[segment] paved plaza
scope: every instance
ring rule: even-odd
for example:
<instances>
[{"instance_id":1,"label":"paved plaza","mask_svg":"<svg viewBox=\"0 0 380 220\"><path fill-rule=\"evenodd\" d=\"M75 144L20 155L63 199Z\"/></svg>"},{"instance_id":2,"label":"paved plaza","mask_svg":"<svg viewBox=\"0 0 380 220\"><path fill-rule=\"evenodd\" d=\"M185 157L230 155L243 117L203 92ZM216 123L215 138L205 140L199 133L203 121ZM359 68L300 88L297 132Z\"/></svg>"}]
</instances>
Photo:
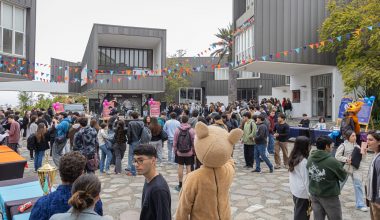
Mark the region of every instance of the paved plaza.
<instances>
[{"instance_id":1,"label":"paved plaza","mask_svg":"<svg viewBox=\"0 0 380 220\"><path fill-rule=\"evenodd\" d=\"M244 164L243 151L243 145L238 144L235 149L234 156L236 163L236 175L231 190L231 207L233 218L237 220L250 219L263 219L267 220L288 219L293 219L293 203L292 196L289 189L288 172L284 169L276 170L271 174L265 164L266 163L262 163L263 174L256 173L252 173L250 169L243 168ZM102 189L101 198L103 202L104 215L110 216L110 219L127 219L129 220L138 219L141 205L141 197L144 181L144 177L140 176L136 177L130 177L124 174L118 175L100 175L98 170L97 174L102 183ZM344 188L340 197L343 210L343 219L347 220L362 219L369 219L369 212L364 213L355 209L355 202L354 191L351 179L349 179ZM172 214L174 217L178 201L178 192L173 189L178 184L177 177L177 165L165 164L158 167L159 172L165 177L170 187L172 200ZM374 154L370 154L363 161L361 165L364 180L367 177L368 165ZM36 175L33 171L33 162L28 162L29 168L26 169L26 176L31 176ZM29 158L29 152L23 149L22 154L24 157ZM127 153L123 160L123 170L127 165ZM294 145L289 143L289 153ZM271 163L274 162L273 156L270 156ZM167 149L165 146L165 154ZM59 182L58 174L57 178Z\"/></svg>"}]
</instances>

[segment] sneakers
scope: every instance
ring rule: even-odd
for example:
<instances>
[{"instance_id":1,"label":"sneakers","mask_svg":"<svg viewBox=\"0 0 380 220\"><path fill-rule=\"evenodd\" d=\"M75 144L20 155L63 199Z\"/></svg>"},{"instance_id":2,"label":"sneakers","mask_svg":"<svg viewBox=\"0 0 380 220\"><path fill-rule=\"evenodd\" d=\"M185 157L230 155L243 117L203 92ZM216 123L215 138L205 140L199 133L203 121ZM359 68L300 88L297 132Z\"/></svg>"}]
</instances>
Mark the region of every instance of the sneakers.
<instances>
[{"instance_id":1,"label":"sneakers","mask_svg":"<svg viewBox=\"0 0 380 220\"><path fill-rule=\"evenodd\" d=\"M368 208L366 207L362 207L360 208L356 208L359 210L363 212L367 212L368 210Z\"/></svg>"},{"instance_id":2,"label":"sneakers","mask_svg":"<svg viewBox=\"0 0 380 220\"><path fill-rule=\"evenodd\" d=\"M274 172L273 168L270 168L270 173L273 173Z\"/></svg>"},{"instance_id":3,"label":"sneakers","mask_svg":"<svg viewBox=\"0 0 380 220\"><path fill-rule=\"evenodd\" d=\"M178 185L174 187L175 190L179 192L180 192L181 188L179 185Z\"/></svg>"},{"instance_id":4,"label":"sneakers","mask_svg":"<svg viewBox=\"0 0 380 220\"><path fill-rule=\"evenodd\" d=\"M262 173L261 170L258 170L256 169L250 172Z\"/></svg>"},{"instance_id":5,"label":"sneakers","mask_svg":"<svg viewBox=\"0 0 380 220\"><path fill-rule=\"evenodd\" d=\"M274 169L280 169L282 167L278 165L276 165L275 164Z\"/></svg>"},{"instance_id":6,"label":"sneakers","mask_svg":"<svg viewBox=\"0 0 380 220\"><path fill-rule=\"evenodd\" d=\"M107 175L111 175L112 173L109 171L106 172Z\"/></svg>"}]
</instances>

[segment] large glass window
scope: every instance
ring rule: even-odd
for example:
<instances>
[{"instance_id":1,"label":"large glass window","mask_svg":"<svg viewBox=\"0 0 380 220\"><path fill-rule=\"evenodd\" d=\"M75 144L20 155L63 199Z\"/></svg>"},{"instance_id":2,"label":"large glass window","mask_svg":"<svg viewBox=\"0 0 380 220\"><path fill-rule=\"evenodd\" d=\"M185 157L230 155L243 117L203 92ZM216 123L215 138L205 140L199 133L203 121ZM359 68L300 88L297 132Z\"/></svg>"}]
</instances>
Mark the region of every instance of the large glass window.
<instances>
[{"instance_id":1,"label":"large glass window","mask_svg":"<svg viewBox=\"0 0 380 220\"><path fill-rule=\"evenodd\" d=\"M254 50L254 26L252 25L247 28L241 33L236 36L235 37L235 60L239 62L239 64L241 64L243 60L248 61L249 59L253 59L255 55Z\"/></svg>"},{"instance_id":2,"label":"large glass window","mask_svg":"<svg viewBox=\"0 0 380 220\"><path fill-rule=\"evenodd\" d=\"M15 6L2 2L0 2L0 8L3 10L0 10L2 13L0 25L0 51L6 53L19 55L24 56L25 51L24 47L25 43L25 9L19 8Z\"/></svg>"},{"instance_id":3,"label":"large glass window","mask_svg":"<svg viewBox=\"0 0 380 220\"><path fill-rule=\"evenodd\" d=\"M98 51L99 56L98 59L98 65L102 68L110 68L115 66L126 66L131 68L152 69L153 57L153 50L140 49L118 48L103 47L101 46Z\"/></svg>"}]
</instances>

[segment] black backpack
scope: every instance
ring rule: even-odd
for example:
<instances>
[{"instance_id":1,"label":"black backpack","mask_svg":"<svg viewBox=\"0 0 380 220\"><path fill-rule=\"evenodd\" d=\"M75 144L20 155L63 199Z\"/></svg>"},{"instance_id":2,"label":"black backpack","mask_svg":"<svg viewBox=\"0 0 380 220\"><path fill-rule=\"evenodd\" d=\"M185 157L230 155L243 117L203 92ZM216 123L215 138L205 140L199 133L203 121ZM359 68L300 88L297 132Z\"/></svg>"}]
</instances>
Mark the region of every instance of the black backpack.
<instances>
[{"instance_id":1,"label":"black backpack","mask_svg":"<svg viewBox=\"0 0 380 220\"><path fill-rule=\"evenodd\" d=\"M192 142L189 130L190 130L190 128L185 130L180 129L180 130L177 143L177 150L181 153L188 153L192 148Z\"/></svg>"},{"instance_id":2,"label":"black backpack","mask_svg":"<svg viewBox=\"0 0 380 220\"><path fill-rule=\"evenodd\" d=\"M30 150L35 150L36 148L36 138L35 134L31 134L27 139L27 149Z\"/></svg>"}]
</instances>

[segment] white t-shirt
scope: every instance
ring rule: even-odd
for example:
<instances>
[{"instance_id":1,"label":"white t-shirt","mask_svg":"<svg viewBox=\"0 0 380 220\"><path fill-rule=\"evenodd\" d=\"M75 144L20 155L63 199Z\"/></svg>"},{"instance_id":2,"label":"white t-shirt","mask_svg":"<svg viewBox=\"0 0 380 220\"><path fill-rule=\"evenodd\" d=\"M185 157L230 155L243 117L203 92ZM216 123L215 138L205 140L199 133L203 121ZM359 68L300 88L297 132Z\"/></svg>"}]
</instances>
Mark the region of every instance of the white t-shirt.
<instances>
[{"instance_id":1,"label":"white t-shirt","mask_svg":"<svg viewBox=\"0 0 380 220\"><path fill-rule=\"evenodd\" d=\"M304 158L299 164L295 167L293 172L289 172L289 176L290 190L293 195L298 198L307 199L309 198L308 188L309 186L308 171L306 167L307 163L307 159Z\"/></svg>"}]
</instances>

